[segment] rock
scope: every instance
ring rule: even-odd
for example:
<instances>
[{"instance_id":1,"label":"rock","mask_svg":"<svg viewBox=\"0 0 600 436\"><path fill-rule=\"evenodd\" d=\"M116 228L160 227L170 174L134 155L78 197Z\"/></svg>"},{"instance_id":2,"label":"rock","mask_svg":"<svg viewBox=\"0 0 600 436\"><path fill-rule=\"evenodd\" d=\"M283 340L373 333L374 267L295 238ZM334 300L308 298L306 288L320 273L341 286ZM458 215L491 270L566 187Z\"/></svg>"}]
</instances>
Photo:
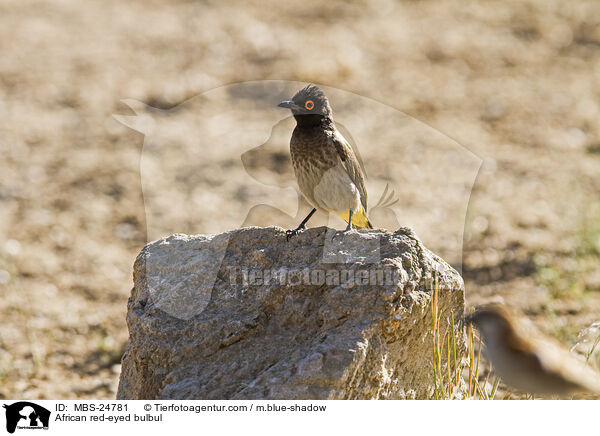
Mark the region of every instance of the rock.
<instances>
[{"instance_id":1,"label":"rock","mask_svg":"<svg viewBox=\"0 0 600 436\"><path fill-rule=\"evenodd\" d=\"M129 342L122 363L118 399L378 399L431 398L433 391L430 289L432 270L436 271L439 283L440 331L445 332L451 312L456 320L463 315L464 303L464 284L459 274L441 259L428 250L410 229L402 228L391 234L375 230L355 232L332 239L332 230L322 227L309 229L288 241L282 228L242 228L215 236L177 234L148 244L137 257L134 268L134 286L128 305ZM459 352L464 353L464 338L455 327Z\"/></svg>"}]
</instances>

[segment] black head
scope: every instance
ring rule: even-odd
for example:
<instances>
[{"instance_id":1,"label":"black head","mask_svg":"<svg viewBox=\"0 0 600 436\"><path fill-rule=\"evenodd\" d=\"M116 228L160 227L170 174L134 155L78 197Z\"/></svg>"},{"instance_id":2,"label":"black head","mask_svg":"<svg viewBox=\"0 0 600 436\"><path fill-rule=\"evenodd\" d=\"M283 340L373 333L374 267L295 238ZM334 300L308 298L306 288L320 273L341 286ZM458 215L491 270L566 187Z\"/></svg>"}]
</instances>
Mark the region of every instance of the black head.
<instances>
[{"instance_id":1,"label":"black head","mask_svg":"<svg viewBox=\"0 0 600 436\"><path fill-rule=\"evenodd\" d=\"M514 330L513 317L508 309L503 306L496 304L478 307L473 313L465 317L465 324L472 324L484 337L488 337L492 335L505 335Z\"/></svg>"},{"instance_id":2,"label":"black head","mask_svg":"<svg viewBox=\"0 0 600 436\"><path fill-rule=\"evenodd\" d=\"M281 102L278 106L290 109L298 121L300 116L312 116L309 118L323 118L332 119L332 111L327 98L321 89L314 85L309 85L296 93L291 100Z\"/></svg>"}]
</instances>

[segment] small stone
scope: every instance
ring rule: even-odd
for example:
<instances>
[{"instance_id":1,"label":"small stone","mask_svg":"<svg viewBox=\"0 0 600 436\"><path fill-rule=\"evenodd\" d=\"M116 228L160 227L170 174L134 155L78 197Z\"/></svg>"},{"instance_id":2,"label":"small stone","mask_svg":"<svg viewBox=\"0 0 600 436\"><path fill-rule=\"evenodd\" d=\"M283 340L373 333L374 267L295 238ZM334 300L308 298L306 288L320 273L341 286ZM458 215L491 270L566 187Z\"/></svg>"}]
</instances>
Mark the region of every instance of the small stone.
<instances>
[{"instance_id":1,"label":"small stone","mask_svg":"<svg viewBox=\"0 0 600 436\"><path fill-rule=\"evenodd\" d=\"M501 119L505 115L506 111L506 107L501 101L495 100L491 100L487 103L481 118L487 121L495 121Z\"/></svg>"},{"instance_id":2,"label":"small stone","mask_svg":"<svg viewBox=\"0 0 600 436\"><path fill-rule=\"evenodd\" d=\"M14 239L9 239L5 242L4 247L4 251L9 255L14 257L18 255L19 254L21 250L21 246L20 242Z\"/></svg>"},{"instance_id":3,"label":"small stone","mask_svg":"<svg viewBox=\"0 0 600 436\"><path fill-rule=\"evenodd\" d=\"M587 138L586 134L582 130L578 128L569 128L565 133L565 137L566 143L569 148L581 148L586 144Z\"/></svg>"},{"instance_id":4,"label":"small stone","mask_svg":"<svg viewBox=\"0 0 600 436\"><path fill-rule=\"evenodd\" d=\"M9 272L5 270L0 270L0 285L5 285L10 281L10 277L11 277Z\"/></svg>"}]
</instances>

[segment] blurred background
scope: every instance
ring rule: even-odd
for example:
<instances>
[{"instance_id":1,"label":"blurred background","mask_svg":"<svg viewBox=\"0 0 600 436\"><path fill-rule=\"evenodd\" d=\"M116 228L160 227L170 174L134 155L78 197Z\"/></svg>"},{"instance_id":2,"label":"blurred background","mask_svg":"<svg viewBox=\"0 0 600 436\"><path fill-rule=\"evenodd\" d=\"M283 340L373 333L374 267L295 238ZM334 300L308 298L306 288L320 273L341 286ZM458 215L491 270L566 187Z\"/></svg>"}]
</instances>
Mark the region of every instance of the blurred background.
<instances>
[{"instance_id":1,"label":"blurred background","mask_svg":"<svg viewBox=\"0 0 600 436\"><path fill-rule=\"evenodd\" d=\"M544 331L569 346L576 344L578 335L600 317L600 1L527 0L518 2L416 1L323 2L307 1L290 3L249 1L234 8L215 1L55 1L5 0L0 3L0 369L0 398L115 398L120 360L128 335L125 317L133 260L148 239L142 175L144 151L150 150L143 134L118 122L111 114L134 115L136 108L120 101L128 98L173 116L181 104L211 90L240 82L271 80L313 82L370 99L418 121L419 131L467 149L480 159L466 213L461 255L444 251L449 246L443 214L424 221L418 233L426 245L463 269L469 305L498 300L520 307ZM253 121L267 127L253 145L277 143L276 151L266 146L267 168L249 154L243 165L264 175L286 175L286 134L293 125L282 113L268 119L250 111ZM221 185L232 159L225 148L214 147L220 164L157 181L174 193L187 189L201 196ZM420 178L403 175L395 188L401 201L396 217L400 226L417 222L425 198L435 207L448 201L443 189L431 195ZM388 175L377 175L376 145L390 143L390 126L360 135L349 121L341 123L355 138L366 167L374 176L374 190L380 192ZM166 209L169 227L150 226L158 231L194 231L196 207L183 217ZM414 124L396 123L407 148L399 161L415 164ZM251 196L236 178L225 186L235 200L219 206L237 208ZM199 128L187 131L175 122L169 145L191 143ZM472 174L472 161L450 160L457 174ZM231 116L229 131L239 128L239 120ZM231 91L222 98L249 98ZM340 111L354 112L340 100ZM280 86L273 95L290 91Z\"/></svg>"}]
</instances>

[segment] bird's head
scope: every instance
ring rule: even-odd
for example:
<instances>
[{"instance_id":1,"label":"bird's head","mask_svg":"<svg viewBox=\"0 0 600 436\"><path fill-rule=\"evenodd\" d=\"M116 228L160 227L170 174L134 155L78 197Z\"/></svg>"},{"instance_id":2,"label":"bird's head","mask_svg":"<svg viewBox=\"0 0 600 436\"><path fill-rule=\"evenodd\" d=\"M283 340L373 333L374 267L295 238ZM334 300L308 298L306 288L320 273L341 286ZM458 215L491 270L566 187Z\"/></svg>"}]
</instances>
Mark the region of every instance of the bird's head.
<instances>
[{"instance_id":1,"label":"bird's head","mask_svg":"<svg viewBox=\"0 0 600 436\"><path fill-rule=\"evenodd\" d=\"M502 336L511 335L515 329L512 317L507 309L499 305L489 305L476 308L474 312L465 317L465 322L474 326L479 331L482 336L484 341Z\"/></svg>"},{"instance_id":2,"label":"bird's head","mask_svg":"<svg viewBox=\"0 0 600 436\"><path fill-rule=\"evenodd\" d=\"M332 118L332 111L327 98L322 90L315 85L311 84L302 89L295 94L291 99L282 102L277 106L290 109L296 118L306 116L315 116L319 118Z\"/></svg>"}]
</instances>

